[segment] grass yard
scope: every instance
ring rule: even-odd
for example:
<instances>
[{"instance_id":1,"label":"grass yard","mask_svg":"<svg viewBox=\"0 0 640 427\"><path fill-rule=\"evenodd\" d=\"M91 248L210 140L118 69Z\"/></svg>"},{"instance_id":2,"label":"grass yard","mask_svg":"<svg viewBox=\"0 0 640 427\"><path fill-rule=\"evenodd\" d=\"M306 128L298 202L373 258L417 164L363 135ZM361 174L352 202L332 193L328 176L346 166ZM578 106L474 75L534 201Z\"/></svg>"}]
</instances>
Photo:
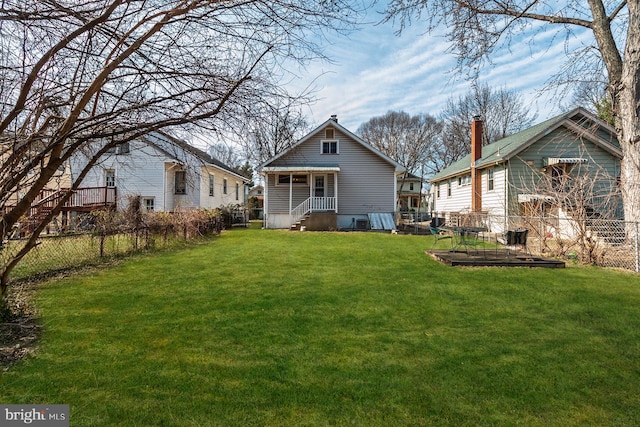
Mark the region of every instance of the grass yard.
<instances>
[{"instance_id":1,"label":"grass yard","mask_svg":"<svg viewBox=\"0 0 640 427\"><path fill-rule=\"evenodd\" d=\"M107 270L47 283L37 294L43 330L39 353L0 374L0 403L70 403L72 426L417 426L512 425L535 426L637 426L640 422L640 277L630 273L585 267L554 269L452 268L436 263L422 251L432 246L432 237L363 233L300 233L238 228L208 243L186 249L135 257Z\"/></svg>"}]
</instances>

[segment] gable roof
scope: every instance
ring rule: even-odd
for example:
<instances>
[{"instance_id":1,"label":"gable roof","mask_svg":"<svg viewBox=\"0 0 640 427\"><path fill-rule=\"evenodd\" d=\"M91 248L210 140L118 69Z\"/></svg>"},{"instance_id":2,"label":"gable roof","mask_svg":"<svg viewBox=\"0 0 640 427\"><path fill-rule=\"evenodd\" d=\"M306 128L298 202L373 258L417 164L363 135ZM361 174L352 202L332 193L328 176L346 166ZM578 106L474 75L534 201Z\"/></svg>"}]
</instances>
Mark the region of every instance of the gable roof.
<instances>
[{"instance_id":1,"label":"gable roof","mask_svg":"<svg viewBox=\"0 0 640 427\"><path fill-rule=\"evenodd\" d=\"M484 168L507 161L517 155L543 137L561 127L565 127L570 131L580 135L616 157L622 158L622 153L613 128L582 107L575 109L537 124L524 130L482 147L482 156L476 163L476 168ZM465 173L471 169L471 154L468 154L432 177L429 182L435 182ZM606 140L598 136L590 127L589 123L602 129L611 135L611 140Z\"/></svg>"},{"instance_id":2,"label":"gable roof","mask_svg":"<svg viewBox=\"0 0 640 427\"><path fill-rule=\"evenodd\" d=\"M395 172L404 172L405 168L399 163L383 153L338 123L336 119L332 117L317 127L293 145L287 149L268 160L255 169L259 171L264 169L271 163L280 158L285 156L310 139L317 133L324 128L330 126L338 129L352 139L367 149L395 167Z\"/></svg>"},{"instance_id":3,"label":"gable roof","mask_svg":"<svg viewBox=\"0 0 640 427\"><path fill-rule=\"evenodd\" d=\"M176 147L194 156L205 165L210 166L214 166L242 179L243 181L248 183L250 180L234 171L233 169L207 153L191 145L184 141L163 132L157 131L142 138L145 143L154 147L163 153L168 157L180 162L186 161L180 158L179 153L171 149Z\"/></svg>"}]
</instances>

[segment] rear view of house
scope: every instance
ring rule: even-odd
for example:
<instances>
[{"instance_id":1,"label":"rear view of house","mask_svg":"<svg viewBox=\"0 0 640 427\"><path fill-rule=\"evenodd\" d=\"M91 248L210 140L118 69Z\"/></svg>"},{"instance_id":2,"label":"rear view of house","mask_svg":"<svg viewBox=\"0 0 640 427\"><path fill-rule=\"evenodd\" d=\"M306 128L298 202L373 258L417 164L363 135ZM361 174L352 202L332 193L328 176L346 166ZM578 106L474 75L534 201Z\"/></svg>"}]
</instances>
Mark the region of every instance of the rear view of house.
<instances>
[{"instance_id":1,"label":"rear view of house","mask_svg":"<svg viewBox=\"0 0 640 427\"><path fill-rule=\"evenodd\" d=\"M396 206L397 176L405 172L402 166L339 124L336 117L332 117L300 140L292 147L259 166L258 171L262 174L265 184L264 219L266 228L290 228L305 219L307 229L326 230L345 229L394 228L393 214Z\"/></svg>"},{"instance_id":2,"label":"rear view of house","mask_svg":"<svg viewBox=\"0 0 640 427\"><path fill-rule=\"evenodd\" d=\"M92 168L83 181L84 186L104 186L110 188L117 188L120 205L125 202L127 197L135 195L141 197L143 209L170 212L180 208L215 208L228 205L242 205L246 202L245 189L248 180L205 152L165 133L155 132L140 139L117 146ZM77 174L87 163L87 158L79 153L72 161L72 173Z\"/></svg>"}]
</instances>

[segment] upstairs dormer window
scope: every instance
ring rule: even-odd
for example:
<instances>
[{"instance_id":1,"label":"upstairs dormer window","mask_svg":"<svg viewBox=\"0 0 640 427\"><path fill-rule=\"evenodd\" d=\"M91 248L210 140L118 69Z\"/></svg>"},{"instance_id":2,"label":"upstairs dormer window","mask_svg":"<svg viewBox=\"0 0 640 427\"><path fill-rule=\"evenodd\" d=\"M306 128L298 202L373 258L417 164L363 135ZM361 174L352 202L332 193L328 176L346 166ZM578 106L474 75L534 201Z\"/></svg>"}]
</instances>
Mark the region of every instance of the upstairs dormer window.
<instances>
[{"instance_id":1,"label":"upstairs dormer window","mask_svg":"<svg viewBox=\"0 0 640 427\"><path fill-rule=\"evenodd\" d=\"M334 140L324 140L323 142L322 140L321 153L324 154L338 154L338 141Z\"/></svg>"}]
</instances>

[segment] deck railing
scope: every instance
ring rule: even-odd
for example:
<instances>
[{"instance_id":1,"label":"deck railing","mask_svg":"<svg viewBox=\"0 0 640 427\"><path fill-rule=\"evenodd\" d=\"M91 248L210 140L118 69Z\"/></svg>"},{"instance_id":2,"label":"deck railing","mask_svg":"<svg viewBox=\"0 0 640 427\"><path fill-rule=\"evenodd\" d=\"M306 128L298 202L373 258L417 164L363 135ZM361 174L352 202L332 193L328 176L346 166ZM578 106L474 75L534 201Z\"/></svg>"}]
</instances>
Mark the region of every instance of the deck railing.
<instances>
[{"instance_id":1,"label":"deck railing","mask_svg":"<svg viewBox=\"0 0 640 427\"><path fill-rule=\"evenodd\" d=\"M113 207L116 205L117 191L116 187L86 187L73 190L66 188L56 190L50 189L43 189L33 203L29 211L29 216L33 216L43 209L50 209L54 208L60 198L66 195L69 191L73 191L73 193L68 201L63 206L62 210L86 209L90 209L102 207ZM0 207L0 214L4 215L10 211L16 205L5 205Z\"/></svg>"},{"instance_id":2,"label":"deck railing","mask_svg":"<svg viewBox=\"0 0 640 427\"><path fill-rule=\"evenodd\" d=\"M309 213L321 211L336 211L337 205L337 197L310 197L294 208L291 212L291 216L292 222L297 222L307 214Z\"/></svg>"},{"instance_id":3,"label":"deck railing","mask_svg":"<svg viewBox=\"0 0 640 427\"><path fill-rule=\"evenodd\" d=\"M76 207L107 206L114 206L116 202L116 187L87 187L77 189L65 205L67 208Z\"/></svg>"}]
</instances>

